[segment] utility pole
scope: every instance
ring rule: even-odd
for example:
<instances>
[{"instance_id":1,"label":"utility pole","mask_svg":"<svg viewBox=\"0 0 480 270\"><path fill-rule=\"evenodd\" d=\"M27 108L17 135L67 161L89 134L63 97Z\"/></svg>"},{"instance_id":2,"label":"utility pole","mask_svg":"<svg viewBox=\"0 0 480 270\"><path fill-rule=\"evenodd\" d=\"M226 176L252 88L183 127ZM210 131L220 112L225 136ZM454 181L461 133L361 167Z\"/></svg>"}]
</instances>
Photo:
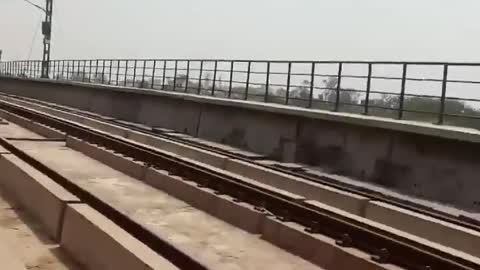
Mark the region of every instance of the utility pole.
<instances>
[{"instance_id":1,"label":"utility pole","mask_svg":"<svg viewBox=\"0 0 480 270\"><path fill-rule=\"evenodd\" d=\"M44 36L43 45L44 43L43 56L42 63L41 78L49 78L49 68L50 58L51 40L52 24L53 4L53 0L46 0L45 16L45 20L42 24L42 33Z\"/></svg>"}]
</instances>

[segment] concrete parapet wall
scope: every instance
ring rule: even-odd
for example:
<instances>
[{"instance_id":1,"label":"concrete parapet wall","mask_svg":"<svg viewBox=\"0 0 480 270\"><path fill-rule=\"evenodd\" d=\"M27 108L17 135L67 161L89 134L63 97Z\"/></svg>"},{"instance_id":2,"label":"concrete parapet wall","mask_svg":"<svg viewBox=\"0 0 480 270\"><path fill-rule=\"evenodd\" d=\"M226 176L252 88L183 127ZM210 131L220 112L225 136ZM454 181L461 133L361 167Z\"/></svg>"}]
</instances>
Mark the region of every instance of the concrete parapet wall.
<instances>
[{"instance_id":1,"label":"concrete parapet wall","mask_svg":"<svg viewBox=\"0 0 480 270\"><path fill-rule=\"evenodd\" d=\"M303 163L319 167L327 171L383 185L405 193L466 208L480 209L480 200L475 192L479 186L476 179L480 172L480 160L474 155L480 151L480 132L476 130L356 115L329 112L245 101L220 99L206 96L197 96L181 93L67 82L56 82L45 80L28 80L0 77L0 92L35 98L90 111L119 119L172 129L205 139L228 144L265 155L278 160Z\"/></svg>"}]
</instances>

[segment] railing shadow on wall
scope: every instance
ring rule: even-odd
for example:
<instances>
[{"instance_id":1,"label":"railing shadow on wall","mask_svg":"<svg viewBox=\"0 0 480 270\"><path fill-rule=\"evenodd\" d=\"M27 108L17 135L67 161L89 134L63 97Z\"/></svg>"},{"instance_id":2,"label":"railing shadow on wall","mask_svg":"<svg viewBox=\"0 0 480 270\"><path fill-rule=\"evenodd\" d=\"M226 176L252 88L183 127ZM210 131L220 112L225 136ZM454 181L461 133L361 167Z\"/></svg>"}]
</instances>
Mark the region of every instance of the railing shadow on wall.
<instances>
[{"instance_id":1,"label":"railing shadow on wall","mask_svg":"<svg viewBox=\"0 0 480 270\"><path fill-rule=\"evenodd\" d=\"M50 79L62 81L73 81L179 92L233 99L280 104L307 108L351 113L469 127L480 129L480 91L476 88L480 83L480 63L404 62L354 61L278 61L256 60L182 59L95 59L91 60L53 60L48 63ZM10 61L0 63L0 75L29 78L40 78L42 61Z\"/></svg>"}]
</instances>

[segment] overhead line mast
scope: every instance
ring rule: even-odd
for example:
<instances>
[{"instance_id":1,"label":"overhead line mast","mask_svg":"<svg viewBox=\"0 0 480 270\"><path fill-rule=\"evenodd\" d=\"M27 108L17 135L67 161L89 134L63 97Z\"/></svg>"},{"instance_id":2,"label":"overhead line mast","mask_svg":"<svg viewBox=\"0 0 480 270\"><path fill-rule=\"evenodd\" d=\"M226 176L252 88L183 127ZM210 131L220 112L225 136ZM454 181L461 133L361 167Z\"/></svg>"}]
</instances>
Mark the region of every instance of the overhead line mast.
<instances>
[{"instance_id":1,"label":"overhead line mast","mask_svg":"<svg viewBox=\"0 0 480 270\"><path fill-rule=\"evenodd\" d=\"M43 54L42 63L41 78L49 78L49 65L50 61L51 41L52 24L53 6L53 0L46 0L45 16L45 20L42 24L42 33L44 36L43 45L44 43Z\"/></svg>"}]
</instances>

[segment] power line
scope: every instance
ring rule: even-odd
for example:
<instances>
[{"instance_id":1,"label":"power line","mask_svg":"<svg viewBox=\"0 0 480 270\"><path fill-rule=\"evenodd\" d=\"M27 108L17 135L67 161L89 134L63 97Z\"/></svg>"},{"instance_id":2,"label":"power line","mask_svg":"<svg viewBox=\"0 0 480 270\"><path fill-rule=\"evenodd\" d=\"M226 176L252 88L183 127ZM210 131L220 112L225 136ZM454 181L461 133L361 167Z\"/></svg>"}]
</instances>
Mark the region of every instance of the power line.
<instances>
[{"instance_id":1,"label":"power line","mask_svg":"<svg viewBox=\"0 0 480 270\"><path fill-rule=\"evenodd\" d=\"M30 60L34 45L34 43L35 41L40 28L40 25L42 22L40 19L36 26L34 30L34 33L31 43L28 56L27 60Z\"/></svg>"},{"instance_id":2,"label":"power line","mask_svg":"<svg viewBox=\"0 0 480 270\"><path fill-rule=\"evenodd\" d=\"M22 0L28 3L33 6L34 6L39 9L45 12L46 12L46 9L34 3L29 0Z\"/></svg>"}]
</instances>

